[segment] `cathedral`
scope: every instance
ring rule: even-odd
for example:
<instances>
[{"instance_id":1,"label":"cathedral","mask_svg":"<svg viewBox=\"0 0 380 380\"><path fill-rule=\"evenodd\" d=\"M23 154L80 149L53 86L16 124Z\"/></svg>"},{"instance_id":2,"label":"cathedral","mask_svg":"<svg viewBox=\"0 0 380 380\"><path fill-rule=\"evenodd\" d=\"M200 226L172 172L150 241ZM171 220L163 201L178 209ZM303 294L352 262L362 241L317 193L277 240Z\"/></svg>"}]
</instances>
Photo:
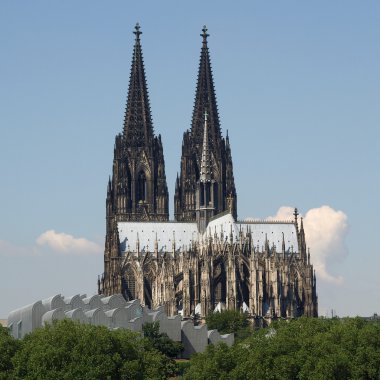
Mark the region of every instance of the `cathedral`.
<instances>
[{"instance_id":1,"label":"cathedral","mask_svg":"<svg viewBox=\"0 0 380 380\"><path fill-rule=\"evenodd\" d=\"M219 310L238 310L249 313L252 318L291 318L303 315L317 317L318 309L315 273L306 244L303 222L295 208L293 221L240 221L237 217L237 194L234 180L231 148L228 136L222 137L208 46L208 34L205 26L202 30L202 42L191 128L184 132L179 174L175 182L174 205L174 221L169 220L169 194L166 179L162 138L154 132L142 53L140 28L137 23L134 32L135 37L123 131L115 137L112 175L108 181L106 203L106 231L103 274L98 278L98 292L107 296L120 293L128 300L136 299L151 309L163 305L168 315L180 314L184 318L197 316L203 318L209 313Z\"/></svg>"}]
</instances>

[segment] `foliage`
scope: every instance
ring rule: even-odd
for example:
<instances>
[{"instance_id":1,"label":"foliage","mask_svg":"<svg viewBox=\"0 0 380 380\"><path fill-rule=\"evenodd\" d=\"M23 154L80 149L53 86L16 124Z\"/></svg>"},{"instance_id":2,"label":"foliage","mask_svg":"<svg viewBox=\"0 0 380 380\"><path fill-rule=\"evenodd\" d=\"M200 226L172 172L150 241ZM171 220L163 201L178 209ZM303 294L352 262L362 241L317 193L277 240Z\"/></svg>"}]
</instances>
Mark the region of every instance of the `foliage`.
<instances>
[{"instance_id":1,"label":"foliage","mask_svg":"<svg viewBox=\"0 0 380 380\"><path fill-rule=\"evenodd\" d=\"M173 341L174 340L170 339L166 333L159 333L159 322L154 322L152 323L147 323L143 325L143 333L144 337L148 339L152 346L166 356L170 358L176 358L183 349L182 343Z\"/></svg>"},{"instance_id":2,"label":"foliage","mask_svg":"<svg viewBox=\"0 0 380 380\"><path fill-rule=\"evenodd\" d=\"M288 379L309 379L313 380L326 379L380 379L380 322L368 322L358 318L352 319L323 319L301 318L297 320L275 322L268 328L252 332L251 336L230 348L222 344L217 346L209 346L204 353L194 355L190 363L190 367L185 373L185 379Z\"/></svg>"},{"instance_id":3,"label":"foliage","mask_svg":"<svg viewBox=\"0 0 380 380\"><path fill-rule=\"evenodd\" d=\"M9 333L9 329L2 327L0 324L0 379L10 379L13 368L12 361L13 357L17 351L19 346L19 341L15 340Z\"/></svg>"},{"instance_id":4,"label":"foliage","mask_svg":"<svg viewBox=\"0 0 380 380\"><path fill-rule=\"evenodd\" d=\"M189 380L206 379L212 380L221 379L230 379L230 375L232 371L237 365L237 361L235 356L235 352L222 342L216 346L212 345L207 346L206 351L201 354L195 354L191 357L189 369L185 371L184 378Z\"/></svg>"},{"instance_id":5,"label":"foliage","mask_svg":"<svg viewBox=\"0 0 380 380\"><path fill-rule=\"evenodd\" d=\"M7 329L0 328L0 379L125 379L165 379L173 375L179 370L173 358L183 349L182 343L174 342L165 334L159 333L159 324L149 324L144 327L145 338L140 334L123 329L111 331L103 326L96 326L84 324L68 320L62 320L33 331L20 341L13 339L9 334Z\"/></svg>"},{"instance_id":6,"label":"foliage","mask_svg":"<svg viewBox=\"0 0 380 380\"><path fill-rule=\"evenodd\" d=\"M237 334L238 336L247 337L247 331L249 336L249 332L248 325L249 327L248 316L246 313L241 313L236 310L227 310L220 312L210 313L206 318L206 323L209 330L216 329L222 334L231 333Z\"/></svg>"},{"instance_id":7,"label":"foliage","mask_svg":"<svg viewBox=\"0 0 380 380\"><path fill-rule=\"evenodd\" d=\"M180 369L174 358L176 358L184 348L181 342L176 342L169 338L167 334L159 332L159 322L155 322L151 323L147 323L143 325L143 334L149 346L159 351L165 358L162 363L165 367L167 374L173 376L179 373Z\"/></svg>"},{"instance_id":8,"label":"foliage","mask_svg":"<svg viewBox=\"0 0 380 380\"><path fill-rule=\"evenodd\" d=\"M14 370L14 378L19 379L164 379L169 375L165 366L165 357L151 346L138 334L123 329L111 331L105 327L80 324L69 320L63 320L33 331L21 341L21 346L13 358Z\"/></svg>"},{"instance_id":9,"label":"foliage","mask_svg":"<svg viewBox=\"0 0 380 380\"><path fill-rule=\"evenodd\" d=\"M297 379L301 380L338 379L380 379L380 321L369 322L359 318L328 319L301 318L297 320L273 322L269 328L251 332L249 337L237 343L230 348L224 344L208 346L205 352L193 355L190 361L175 363L171 357L177 355L180 346L159 332L159 324L149 324L144 326L145 337L127 330L122 329L111 331L104 327L79 324L69 320L60 321L36 330L20 341L13 339L5 328L0 328L0 379L164 379L176 373L184 374L183 378L195 380L202 379Z\"/></svg>"},{"instance_id":10,"label":"foliage","mask_svg":"<svg viewBox=\"0 0 380 380\"><path fill-rule=\"evenodd\" d=\"M177 370L176 375L180 377L181 375L182 377L185 372L190 366L190 362L189 360L181 359L176 361Z\"/></svg>"}]
</instances>

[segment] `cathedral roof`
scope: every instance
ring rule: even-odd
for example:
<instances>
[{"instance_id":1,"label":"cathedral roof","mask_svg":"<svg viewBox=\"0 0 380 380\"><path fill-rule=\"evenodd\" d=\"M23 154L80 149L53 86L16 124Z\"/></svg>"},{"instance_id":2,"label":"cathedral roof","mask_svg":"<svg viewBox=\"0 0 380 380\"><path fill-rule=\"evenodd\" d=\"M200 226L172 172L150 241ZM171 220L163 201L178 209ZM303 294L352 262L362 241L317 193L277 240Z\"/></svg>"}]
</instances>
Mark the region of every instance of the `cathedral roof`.
<instances>
[{"instance_id":1,"label":"cathedral roof","mask_svg":"<svg viewBox=\"0 0 380 380\"><path fill-rule=\"evenodd\" d=\"M189 246L193 240L197 240L198 234L197 225L196 223L182 222L119 222L118 224L119 236L121 244L121 251L123 252L128 250L135 251L138 242L142 252L144 250L152 252L154 250L156 239L157 237L158 250L164 252L168 252L172 251L174 242L176 250L182 250L183 246Z\"/></svg>"},{"instance_id":2,"label":"cathedral roof","mask_svg":"<svg viewBox=\"0 0 380 380\"><path fill-rule=\"evenodd\" d=\"M175 251L182 251L183 247L190 247L192 243L199 240L203 236L198 231L196 223L180 222L118 222L119 237L121 244L121 251L135 251L138 243L141 251L153 252L157 236L158 250L162 252L171 252L175 243ZM292 222L268 222L264 221L242 222L236 222L231 213L225 212L222 216L217 217L210 221L204 235L215 237L215 233L220 240L230 239L231 232L234 241L238 240L241 233L251 232L254 247L259 247L259 251L263 251L267 244L271 247L276 246L277 252L281 252L283 237L284 236L285 252L299 252L296 225Z\"/></svg>"},{"instance_id":3,"label":"cathedral roof","mask_svg":"<svg viewBox=\"0 0 380 380\"><path fill-rule=\"evenodd\" d=\"M230 213L223 213L225 214L210 221L207 228L207 233L212 235L217 234L217 236L229 239L231 232L234 241L238 240L240 235L240 230L244 234L247 232L251 232L254 246L258 247L261 252L267 243L271 248L274 244L278 252L280 252L282 248L283 235L284 233L285 247L285 251L290 252L290 251L299 252L298 245L297 233L295 225L293 222L269 222L263 221L241 222L236 222Z\"/></svg>"}]
</instances>

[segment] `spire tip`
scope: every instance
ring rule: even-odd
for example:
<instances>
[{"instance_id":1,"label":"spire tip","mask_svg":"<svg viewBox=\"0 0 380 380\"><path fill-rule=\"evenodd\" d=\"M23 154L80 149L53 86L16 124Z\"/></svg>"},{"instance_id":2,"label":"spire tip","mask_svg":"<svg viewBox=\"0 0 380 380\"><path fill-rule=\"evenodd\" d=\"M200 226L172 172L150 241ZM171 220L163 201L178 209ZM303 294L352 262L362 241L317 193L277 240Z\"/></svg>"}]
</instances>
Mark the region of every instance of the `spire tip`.
<instances>
[{"instance_id":1,"label":"spire tip","mask_svg":"<svg viewBox=\"0 0 380 380\"><path fill-rule=\"evenodd\" d=\"M208 30L205 24L202 29L203 34L202 32L201 37L203 37L203 42L206 43L207 43L207 38L209 35L207 32Z\"/></svg>"},{"instance_id":2,"label":"spire tip","mask_svg":"<svg viewBox=\"0 0 380 380\"><path fill-rule=\"evenodd\" d=\"M141 28L138 22L137 22L135 26L135 30L133 32L136 36L136 40L139 40L140 36L143 33L140 30Z\"/></svg>"}]
</instances>

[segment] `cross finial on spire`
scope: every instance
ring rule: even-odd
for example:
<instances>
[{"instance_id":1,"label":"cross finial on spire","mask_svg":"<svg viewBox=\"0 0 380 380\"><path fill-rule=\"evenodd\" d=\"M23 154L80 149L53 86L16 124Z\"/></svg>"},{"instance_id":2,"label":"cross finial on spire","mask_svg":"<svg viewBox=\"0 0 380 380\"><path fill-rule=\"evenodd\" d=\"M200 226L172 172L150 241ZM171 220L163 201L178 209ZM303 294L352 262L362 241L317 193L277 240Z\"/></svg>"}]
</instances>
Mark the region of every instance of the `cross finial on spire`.
<instances>
[{"instance_id":1,"label":"cross finial on spire","mask_svg":"<svg viewBox=\"0 0 380 380\"><path fill-rule=\"evenodd\" d=\"M204 25L202 31L203 33L201 35L203 38L203 43L207 43L207 38L209 35L207 32L208 30L206 26L207 25Z\"/></svg>"},{"instance_id":2,"label":"cross finial on spire","mask_svg":"<svg viewBox=\"0 0 380 380\"><path fill-rule=\"evenodd\" d=\"M135 26L135 31L133 32L136 36L136 40L139 40L140 39L140 35L143 33L140 31L140 26L138 22L137 22Z\"/></svg>"}]
</instances>

